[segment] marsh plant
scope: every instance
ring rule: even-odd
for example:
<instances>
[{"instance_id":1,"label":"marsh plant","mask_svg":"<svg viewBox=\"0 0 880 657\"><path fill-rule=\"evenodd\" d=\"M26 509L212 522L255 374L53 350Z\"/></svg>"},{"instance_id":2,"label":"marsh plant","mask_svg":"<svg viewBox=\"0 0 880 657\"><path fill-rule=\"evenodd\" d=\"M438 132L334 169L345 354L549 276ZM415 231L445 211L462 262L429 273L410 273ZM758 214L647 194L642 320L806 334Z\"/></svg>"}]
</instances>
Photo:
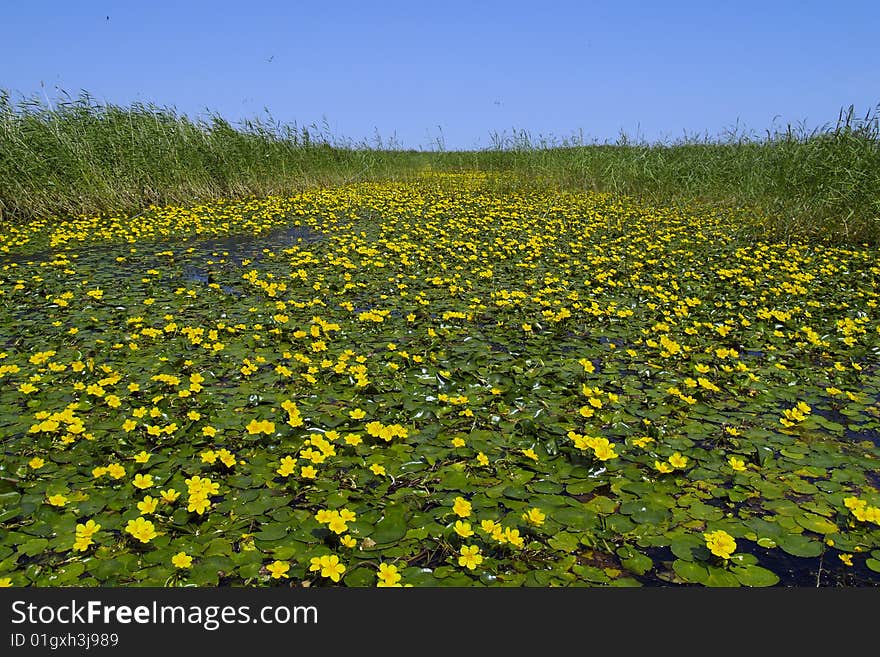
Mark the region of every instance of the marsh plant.
<instances>
[{"instance_id":1,"label":"marsh plant","mask_svg":"<svg viewBox=\"0 0 880 657\"><path fill-rule=\"evenodd\" d=\"M874 247L741 237L740 227L763 223L754 213L691 204L655 205L616 193L526 188L498 173L432 173L408 181L365 182L267 197L0 224L0 436L0 585L87 585L538 586L782 586L834 582L876 586L880 571L878 265Z\"/></svg>"}]
</instances>

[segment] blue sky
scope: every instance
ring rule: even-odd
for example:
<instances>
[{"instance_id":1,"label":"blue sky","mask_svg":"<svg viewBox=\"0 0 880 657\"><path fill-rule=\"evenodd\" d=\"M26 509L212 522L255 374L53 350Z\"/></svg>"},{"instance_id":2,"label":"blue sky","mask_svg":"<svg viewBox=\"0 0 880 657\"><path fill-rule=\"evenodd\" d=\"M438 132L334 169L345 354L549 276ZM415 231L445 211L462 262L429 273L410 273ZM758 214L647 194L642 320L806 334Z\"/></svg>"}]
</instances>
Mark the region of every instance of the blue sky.
<instances>
[{"instance_id":1,"label":"blue sky","mask_svg":"<svg viewBox=\"0 0 880 657\"><path fill-rule=\"evenodd\" d=\"M836 120L840 108L853 104L861 114L880 103L880 53L876 33L880 18L880 3L854 0L837 8L830 2L526 2L239 2L100 2L88 1L4 3L0 63L0 87L20 96L88 93L102 101L124 105L138 100L168 106L195 117L215 111L233 122L270 113L275 119L300 125L325 125L334 136L358 142L379 139L408 148L472 149L490 146L492 134L526 130L531 136L560 139L580 134L585 141L614 141L622 132L651 141L677 139L686 134L715 135L736 125L753 133L789 123L813 127Z\"/></svg>"}]
</instances>

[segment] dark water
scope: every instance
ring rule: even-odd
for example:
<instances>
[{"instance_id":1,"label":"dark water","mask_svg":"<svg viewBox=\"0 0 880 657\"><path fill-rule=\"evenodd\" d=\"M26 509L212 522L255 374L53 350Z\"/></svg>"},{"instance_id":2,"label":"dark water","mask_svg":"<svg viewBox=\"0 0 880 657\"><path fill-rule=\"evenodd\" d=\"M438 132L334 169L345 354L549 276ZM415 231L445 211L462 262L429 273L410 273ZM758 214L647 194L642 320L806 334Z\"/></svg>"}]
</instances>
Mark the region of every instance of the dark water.
<instances>
[{"instance_id":1,"label":"dark water","mask_svg":"<svg viewBox=\"0 0 880 657\"><path fill-rule=\"evenodd\" d=\"M181 268L180 275L167 279L170 286L175 280L206 285L214 282L213 275L206 265L208 260L222 261L224 269L238 269L244 260L259 261L267 251L280 251L294 246L312 243L325 239L325 235L305 226L292 225L281 227L259 234L240 234L206 238L202 237L191 237L178 240L140 241L134 245L127 243L72 245L22 254L3 254L0 258L0 265L17 264L38 265L55 260L62 256L75 257L76 267L85 266L93 270L112 268L114 276L141 276L146 268L158 268L158 263L146 265L144 256L152 257L157 252L172 251ZM240 291L225 284L221 289L228 294L242 296ZM115 261L118 255L127 258L122 262ZM136 248L137 252L133 258L130 248Z\"/></svg>"},{"instance_id":2,"label":"dark water","mask_svg":"<svg viewBox=\"0 0 880 657\"><path fill-rule=\"evenodd\" d=\"M748 553L757 557L759 566L770 570L780 578L775 588L793 588L876 587L880 586L879 576L864 565L864 557L853 556L853 566L846 566L837 556L837 552L832 549L822 556L809 558L792 556L778 548L771 549L765 548L745 539L737 538L738 552ZM654 568L642 576L634 576L645 586L662 586L666 587L687 586L701 587L701 584L679 584L668 581L666 577L672 577L672 563L677 559L668 547L647 548L644 553L654 561Z\"/></svg>"},{"instance_id":3,"label":"dark water","mask_svg":"<svg viewBox=\"0 0 880 657\"><path fill-rule=\"evenodd\" d=\"M322 234L304 226L286 226L258 235L234 235L205 239L197 239L181 242L176 245L184 259L182 274L185 281L208 285L215 282L212 274L205 266L205 259L222 258L226 268L239 268L245 260L258 261L264 256L266 251L280 251L293 246L317 242L326 237ZM228 285L221 285L221 291L236 296L242 296L242 291ZM193 249L191 253L186 252Z\"/></svg>"},{"instance_id":4,"label":"dark water","mask_svg":"<svg viewBox=\"0 0 880 657\"><path fill-rule=\"evenodd\" d=\"M87 261L91 262L120 255L129 256L131 248L136 248L138 254L152 253L170 250L177 256L187 256L201 258L213 256L220 257L238 265L245 259L258 260L266 250L282 250L298 244L318 242L326 236L306 226L282 226L260 234L239 234L205 238L197 236L173 240L140 240L136 244L120 243L75 244L27 253L10 253L0 255L1 264L18 263L41 263L50 261L62 256L78 255L77 262Z\"/></svg>"},{"instance_id":5,"label":"dark water","mask_svg":"<svg viewBox=\"0 0 880 657\"><path fill-rule=\"evenodd\" d=\"M204 239L190 239L178 243L179 247L186 249L193 247L202 255L223 254L225 258L235 261L239 264L244 259L254 260L260 258L265 250L273 251L286 249L298 244L316 242L324 239L324 235L308 227L292 225L280 227L258 235L230 235Z\"/></svg>"}]
</instances>

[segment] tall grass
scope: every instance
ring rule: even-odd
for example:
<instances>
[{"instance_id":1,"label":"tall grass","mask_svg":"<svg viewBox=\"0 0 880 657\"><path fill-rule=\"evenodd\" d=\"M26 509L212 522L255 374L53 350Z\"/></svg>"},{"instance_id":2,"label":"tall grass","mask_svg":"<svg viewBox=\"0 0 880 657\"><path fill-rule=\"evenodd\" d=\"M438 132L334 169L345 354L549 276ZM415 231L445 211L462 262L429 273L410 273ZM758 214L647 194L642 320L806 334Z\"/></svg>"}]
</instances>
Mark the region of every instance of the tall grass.
<instances>
[{"instance_id":1,"label":"tall grass","mask_svg":"<svg viewBox=\"0 0 880 657\"><path fill-rule=\"evenodd\" d=\"M493 149L475 154L449 154L461 167L512 172L524 180L556 185L565 189L592 189L639 197L655 203L680 204L697 201L728 208L749 208L762 217L760 228L773 238L880 244L880 105L862 115L856 115L853 106L840 111L837 121L809 131L802 126L767 131L762 135L748 135L732 130L715 137L686 137L672 143L637 142L622 134L615 144L584 144L580 138L558 141L541 137L535 139L523 131L493 135Z\"/></svg>"},{"instance_id":2,"label":"tall grass","mask_svg":"<svg viewBox=\"0 0 880 657\"><path fill-rule=\"evenodd\" d=\"M52 103L31 98L12 103L9 92L0 91L0 213L17 220L40 215L68 215L106 211L132 211L153 203L186 203L224 197L242 197L294 192L310 186L398 176L415 167L401 165L402 153L365 144L342 143L317 126L301 127L274 122L271 118L246 120L236 128L216 114L195 121L167 107L136 103L126 107L99 103L86 94Z\"/></svg>"},{"instance_id":3,"label":"tall grass","mask_svg":"<svg viewBox=\"0 0 880 657\"><path fill-rule=\"evenodd\" d=\"M392 143L354 143L332 136L325 127L281 124L269 118L247 120L235 127L216 114L195 121L171 108L139 103L124 107L97 102L85 93L74 99L68 96L53 104L33 98L13 102L9 92L0 90L0 214L11 220L26 220L30 217L114 211L136 211L151 203L188 203L218 198L290 193L312 186L367 180L407 178L428 167L436 171L471 170L506 173L505 180L526 187L538 185L560 189L609 191L663 204L707 203L724 208L748 208L765 219L760 227L769 237L880 244L880 106L858 116L852 106L841 111L836 121L813 130L789 126L756 135L731 130L716 137L686 137L671 143L649 143L622 135L615 143L585 143L581 136L562 140L532 136L524 131L491 134L492 146L478 151L428 151L403 150Z\"/></svg>"}]
</instances>

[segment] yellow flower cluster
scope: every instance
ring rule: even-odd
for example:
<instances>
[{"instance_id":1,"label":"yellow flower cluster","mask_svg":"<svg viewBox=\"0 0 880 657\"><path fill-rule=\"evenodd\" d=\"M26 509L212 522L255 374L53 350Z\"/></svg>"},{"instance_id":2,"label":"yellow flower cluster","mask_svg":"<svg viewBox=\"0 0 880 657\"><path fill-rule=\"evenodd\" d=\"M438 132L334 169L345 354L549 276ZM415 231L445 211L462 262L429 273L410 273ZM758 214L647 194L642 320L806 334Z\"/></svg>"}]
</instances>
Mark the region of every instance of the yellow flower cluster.
<instances>
[{"instance_id":1,"label":"yellow flower cluster","mask_svg":"<svg viewBox=\"0 0 880 657\"><path fill-rule=\"evenodd\" d=\"M844 499L844 504L851 512L856 519L862 522L870 522L874 524L880 525L880 507L874 506L870 506L867 501L853 496Z\"/></svg>"},{"instance_id":2,"label":"yellow flower cluster","mask_svg":"<svg viewBox=\"0 0 880 657\"><path fill-rule=\"evenodd\" d=\"M394 437L398 437L404 439L408 437L408 429L400 424L385 425L378 421L373 421L365 424L365 429L370 436L382 439L389 443Z\"/></svg>"},{"instance_id":3,"label":"yellow flower cluster","mask_svg":"<svg viewBox=\"0 0 880 657\"><path fill-rule=\"evenodd\" d=\"M185 480L188 490L188 503L187 510L191 512L195 512L200 515L204 514L211 506L210 496L219 494L219 484L206 477L201 477L196 475L191 478Z\"/></svg>"}]
</instances>

